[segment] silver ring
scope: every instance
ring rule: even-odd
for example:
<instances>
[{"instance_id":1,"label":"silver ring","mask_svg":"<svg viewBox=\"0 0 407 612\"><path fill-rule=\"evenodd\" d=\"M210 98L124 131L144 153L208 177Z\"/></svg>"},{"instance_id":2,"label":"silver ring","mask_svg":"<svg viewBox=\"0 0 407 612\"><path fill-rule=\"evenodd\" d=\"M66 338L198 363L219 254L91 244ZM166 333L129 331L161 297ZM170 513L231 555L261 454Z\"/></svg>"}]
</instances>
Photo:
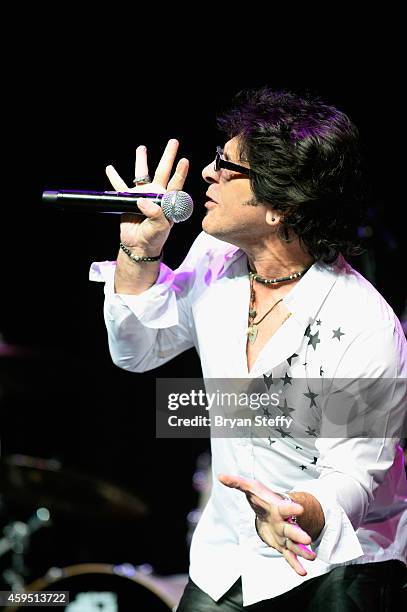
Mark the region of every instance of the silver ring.
<instances>
[{"instance_id":1,"label":"silver ring","mask_svg":"<svg viewBox=\"0 0 407 612\"><path fill-rule=\"evenodd\" d=\"M133 181L133 183L137 185L140 184L146 184L151 183L151 179L149 175L145 175L143 176L135 177Z\"/></svg>"}]
</instances>

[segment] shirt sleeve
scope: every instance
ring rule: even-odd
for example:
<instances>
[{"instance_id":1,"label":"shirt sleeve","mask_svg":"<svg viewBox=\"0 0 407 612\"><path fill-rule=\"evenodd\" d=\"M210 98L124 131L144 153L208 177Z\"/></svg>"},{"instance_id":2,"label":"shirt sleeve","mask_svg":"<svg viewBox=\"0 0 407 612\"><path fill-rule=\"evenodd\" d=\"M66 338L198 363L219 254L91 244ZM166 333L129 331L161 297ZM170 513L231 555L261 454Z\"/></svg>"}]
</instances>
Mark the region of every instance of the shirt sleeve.
<instances>
[{"instance_id":1,"label":"shirt sleeve","mask_svg":"<svg viewBox=\"0 0 407 612\"><path fill-rule=\"evenodd\" d=\"M387 322L375 331L366 331L356 338L344 355L338 367L334 383L323 410L321 436L315 441L319 456L316 467L319 472L319 478L305 481L291 490L311 493L320 502L325 518L325 525L317 540L312 545L320 560L330 564L343 563L363 555L363 550L357 537L357 529L362 526L377 488L384 480L393 466L400 436L405 429L406 385L406 341L396 322Z\"/></svg>"},{"instance_id":2,"label":"shirt sleeve","mask_svg":"<svg viewBox=\"0 0 407 612\"><path fill-rule=\"evenodd\" d=\"M109 349L113 362L121 368L135 372L142 372L158 367L196 344L193 322L191 314L191 294L194 289L199 262L205 249L205 235L201 234L196 240L184 261L178 269L173 271L162 262L156 283L140 295L129 295L114 293L114 278L116 262L95 262L90 267L90 280L105 283L104 317L108 336Z\"/></svg>"}]
</instances>

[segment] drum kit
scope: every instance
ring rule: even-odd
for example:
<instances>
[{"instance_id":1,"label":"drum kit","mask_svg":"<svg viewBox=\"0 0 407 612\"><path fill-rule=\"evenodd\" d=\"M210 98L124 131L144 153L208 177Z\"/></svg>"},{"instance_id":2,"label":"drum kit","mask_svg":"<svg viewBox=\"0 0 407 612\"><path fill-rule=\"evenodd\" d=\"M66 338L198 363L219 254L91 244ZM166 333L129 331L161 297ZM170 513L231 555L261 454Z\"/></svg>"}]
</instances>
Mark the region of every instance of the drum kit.
<instances>
[{"instance_id":1,"label":"drum kit","mask_svg":"<svg viewBox=\"0 0 407 612\"><path fill-rule=\"evenodd\" d=\"M26 585L25 580L27 573L25 558L30 546L31 535L52 525L53 518L77 516L90 519L98 515L98 520L130 521L141 519L148 511L146 504L132 493L109 482L87 476L62 468L58 462L22 455L12 455L4 458L0 463L1 501L12 513L18 509L31 507L35 510L27 521L15 520L8 523L3 529L3 536L0 540L0 558L9 558L9 566L2 571L2 589L21 594L59 592L69 592L69 602L63 609L73 612L91 612L156 611L175 610L187 581L187 574L178 574L167 576L157 576L149 564L134 566L128 563L119 564L85 563L63 567L52 567L42 576ZM6 606L7 611L20 609L19 604Z\"/></svg>"},{"instance_id":2,"label":"drum kit","mask_svg":"<svg viewBox=\"0 0 407 612\"><path fill-rule=\"evenodd\" d=\"M24 454L5 454L3 447L0 462L0 592L8 592L20 595L3 608L8 611L32 608L21 598L34 593L69 592L69 602L58 608L74 612L175 611L188 579L187 574L158 575L149 563L133 564L126 562L113 563L85 562L72 558L73 563L52 563L35 562L35 550L40 548L43 559L53 528L59 537L56 525L77 536L74 528L69 531L71 524L98 525L101 533L120 538L129 525L130 533L134 525L142 525L151 512L146 502L126 487L85 473L81 470L68 468L56 459L46 459ZM0 355L5 361L28 358L19 348L6 345L0 340ZM72 547L83 545L83 541L73 541ZM0 394L6 387L0 384Z\"/></svg>"}]
</instances>

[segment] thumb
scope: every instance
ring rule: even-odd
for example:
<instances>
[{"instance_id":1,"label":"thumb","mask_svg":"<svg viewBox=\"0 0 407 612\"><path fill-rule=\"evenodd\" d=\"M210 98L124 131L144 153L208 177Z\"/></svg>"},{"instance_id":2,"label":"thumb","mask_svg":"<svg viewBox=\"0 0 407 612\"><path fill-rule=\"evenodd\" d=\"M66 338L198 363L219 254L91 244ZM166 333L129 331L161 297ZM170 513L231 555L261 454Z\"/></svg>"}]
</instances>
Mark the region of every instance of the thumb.
<instances>
[{"instance_id":1,"label":"thumb","mask_svg":"<svg viewBox=\"0 0 407 612\"><path fill-rule=\"evenodd\" d=\"M218 480L224 485L232 488L236 488L240 490L245 492L250 490L251 481L242 477L229 475L222 473L218 474Z\"/></svg>"},{"instance_id":2,"label":"thumb","mask_svg":"<svg viewBox=\"0 0 407 612\"><path fill-rule=\"evenodd\" d=\"M137 206L145 216L153 220L157 219L157 220L164 216L162 209L159 205L150 200L146 198L139 198L137 201Z\"/></svg>"}]
</instances>

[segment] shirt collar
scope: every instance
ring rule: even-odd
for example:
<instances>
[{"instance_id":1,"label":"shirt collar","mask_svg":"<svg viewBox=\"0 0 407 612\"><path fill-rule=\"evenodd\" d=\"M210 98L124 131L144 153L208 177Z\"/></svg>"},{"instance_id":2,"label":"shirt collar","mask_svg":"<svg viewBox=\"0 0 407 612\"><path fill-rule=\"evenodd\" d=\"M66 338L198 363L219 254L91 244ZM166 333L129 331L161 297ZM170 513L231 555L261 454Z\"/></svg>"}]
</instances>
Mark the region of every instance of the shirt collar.
<instances>
[{"instance_id":1,"label":"shirt collar","mask_svg":"<svg viewBox=\"0 0 407 612\"><path fill-rule=\"evenodd\" d=\"M335 263L331 264L327 264L321 261L315 262L284 299L285 303L296 319L307 325L315 319L323 303L335 284L340 274L346 272L347 265L341 254Z\"/></svg>"},{"instance_id":2,"label":"shirt collar","mask_svg":"<svg viewBox=\"0 0 407 612\"><path fill-rule=\"evenodd\" d=\"M327 296L333 287L339 275L346 272L348 265L341 254L333 264L328 264L321 261L316 261L285 297L284 301L287 306L299 323L307 325L315 319L321 307ZM247 265L247 256L241 249L233 245L229 245L229 248L225 251L223 265L219 271L218 277L223 275L230 266L244 256L244 265Z\"/></svg>"}]
</instances>

